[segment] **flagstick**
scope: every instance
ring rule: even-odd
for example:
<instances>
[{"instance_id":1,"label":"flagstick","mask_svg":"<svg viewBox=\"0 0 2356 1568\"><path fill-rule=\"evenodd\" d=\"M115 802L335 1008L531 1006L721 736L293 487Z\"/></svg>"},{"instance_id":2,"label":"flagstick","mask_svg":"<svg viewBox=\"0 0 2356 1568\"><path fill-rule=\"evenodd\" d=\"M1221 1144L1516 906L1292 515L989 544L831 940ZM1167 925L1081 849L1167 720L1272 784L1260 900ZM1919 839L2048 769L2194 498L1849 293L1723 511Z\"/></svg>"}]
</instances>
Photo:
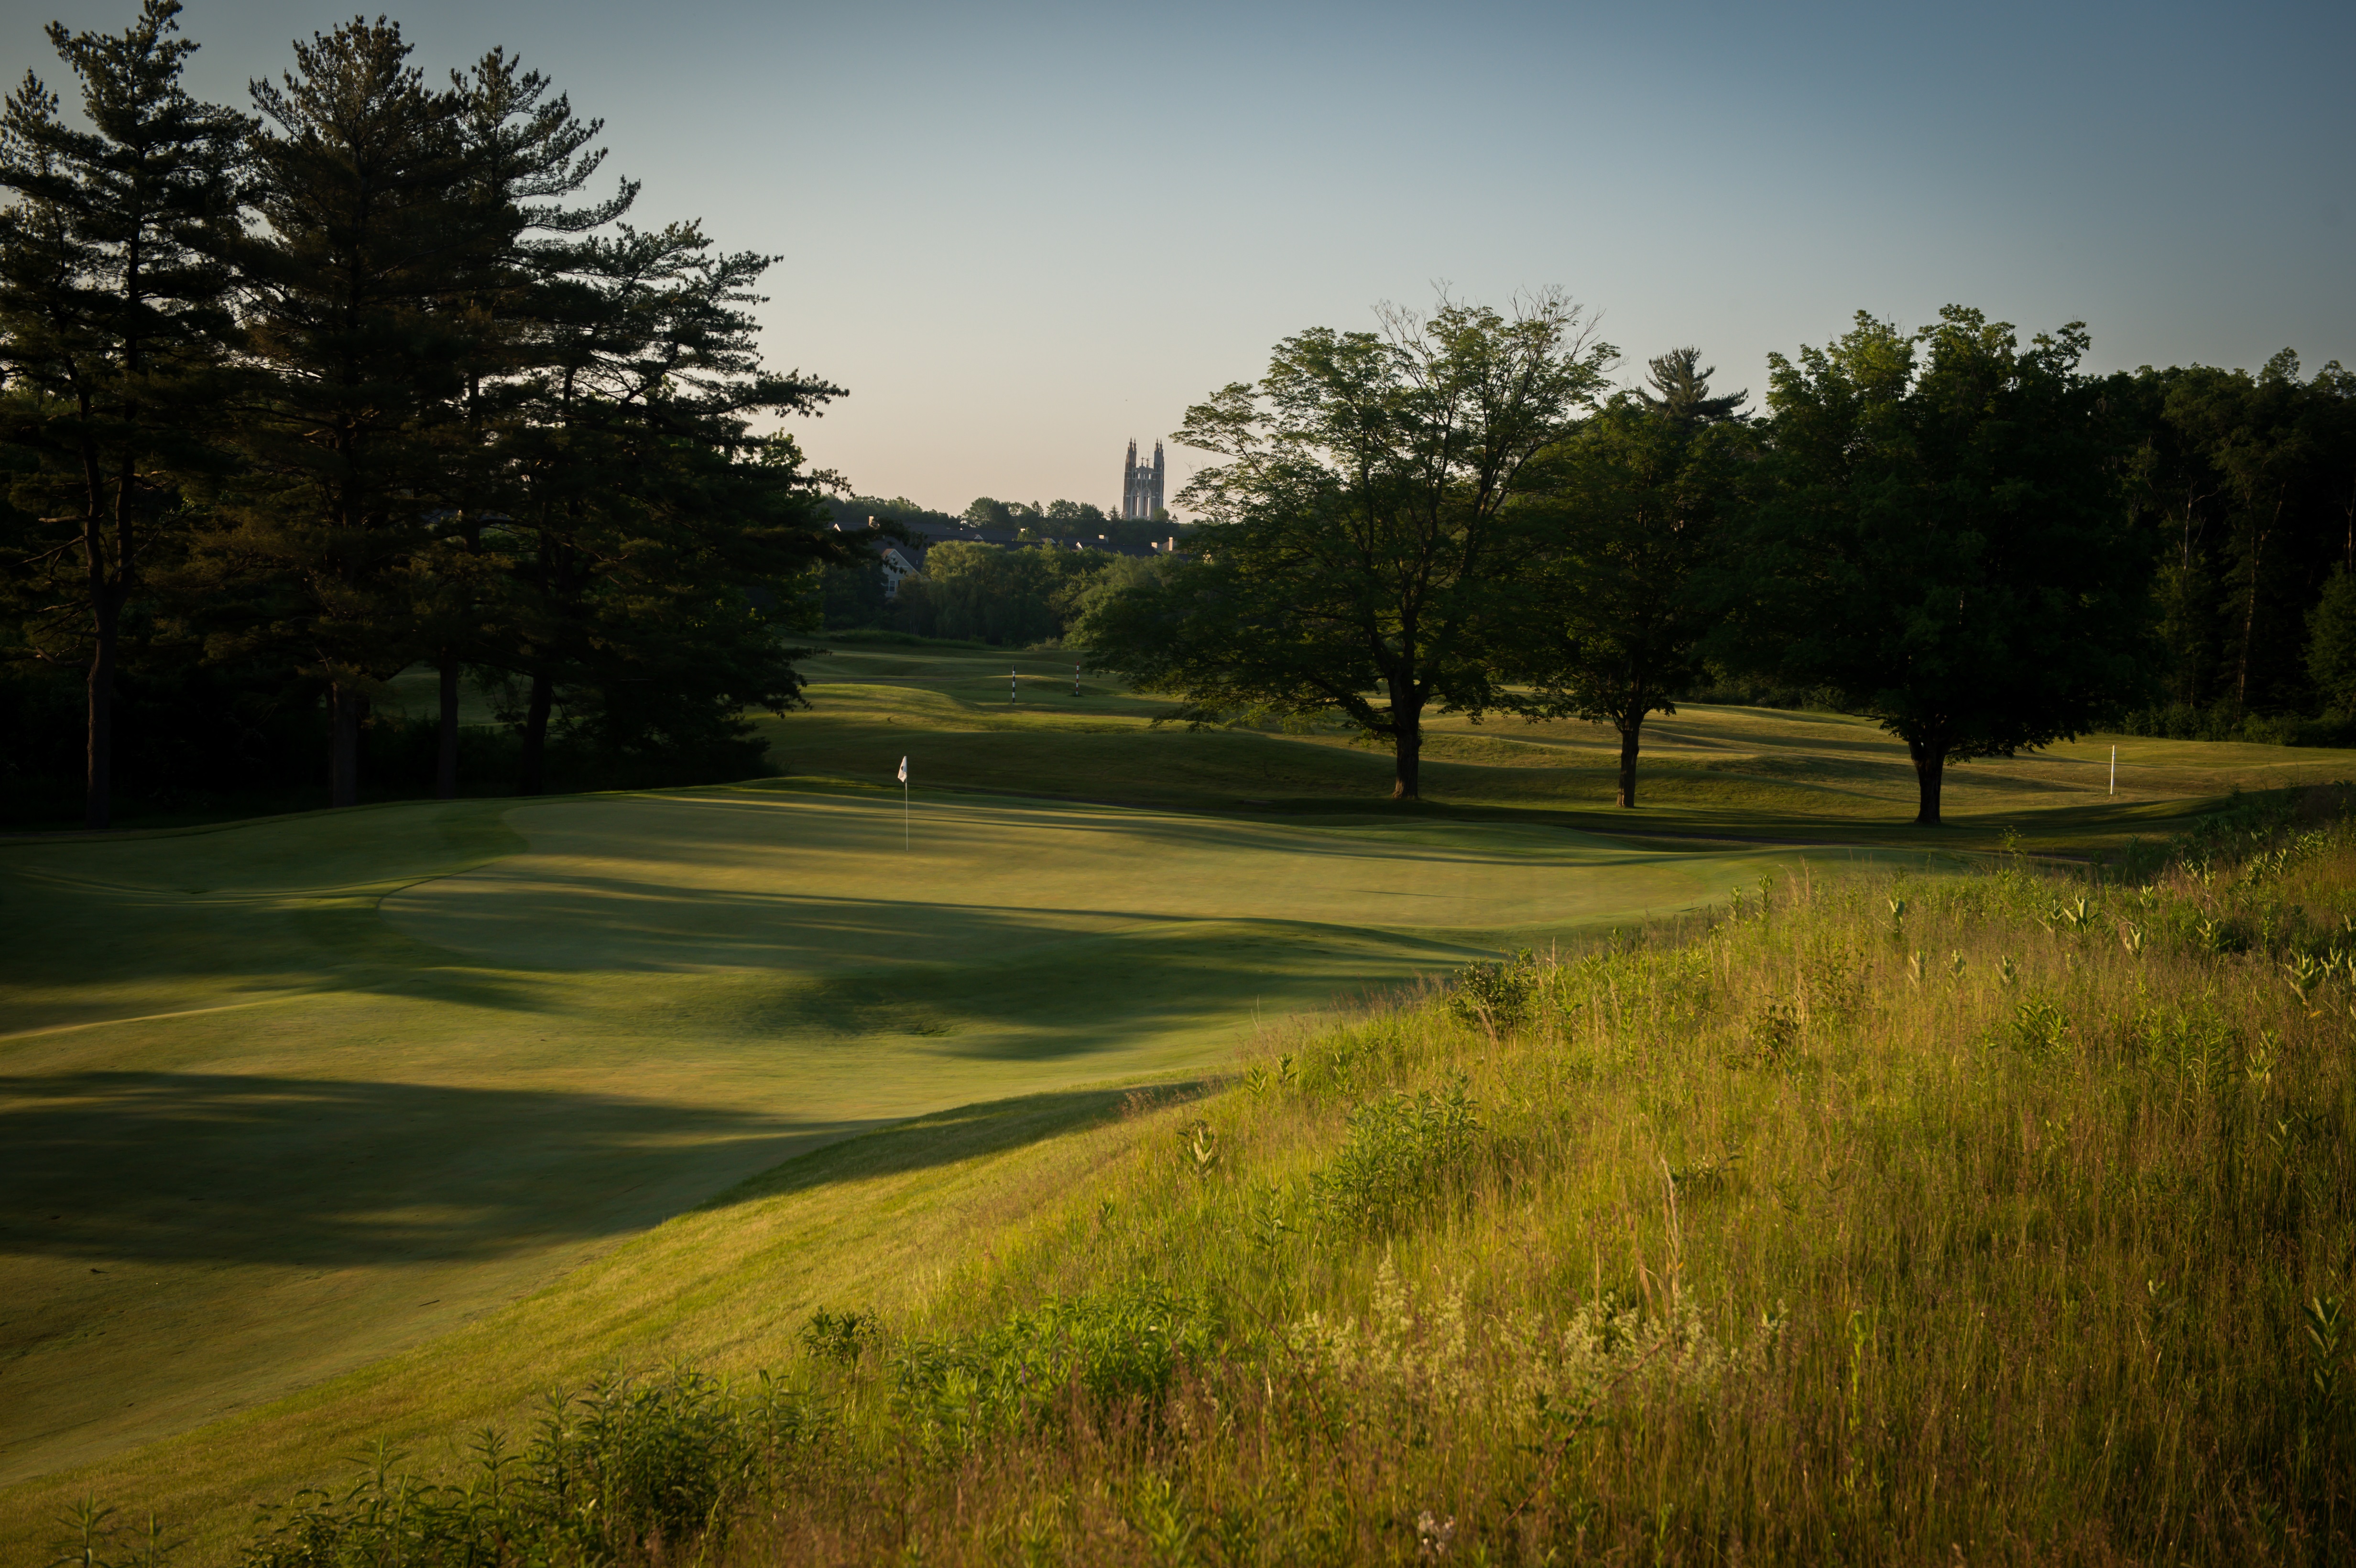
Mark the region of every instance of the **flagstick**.
<instances>
[{"instance_id":1,"label":"flagstick","mask_svg":"<svg viewBox=\"0 0 2356 1568\"><path fill-rule=\"evenodd\" d=\"M908 851L911 846L909 820L908 793L909 785L905 777L902 782L904 785L904 853Z\"/></svg>"},{"instance_id":2,"label":"flagstick","mask_svg":"<svg viewBox=\"0 0 2356 1568\"><path fill-rule=\"evenodd\" d=\"M2116 756L2117 749L2115 743L2111 750L2110 776L2109 791L2110 795L2115 796Z\"/></svg>"}]
</instances>

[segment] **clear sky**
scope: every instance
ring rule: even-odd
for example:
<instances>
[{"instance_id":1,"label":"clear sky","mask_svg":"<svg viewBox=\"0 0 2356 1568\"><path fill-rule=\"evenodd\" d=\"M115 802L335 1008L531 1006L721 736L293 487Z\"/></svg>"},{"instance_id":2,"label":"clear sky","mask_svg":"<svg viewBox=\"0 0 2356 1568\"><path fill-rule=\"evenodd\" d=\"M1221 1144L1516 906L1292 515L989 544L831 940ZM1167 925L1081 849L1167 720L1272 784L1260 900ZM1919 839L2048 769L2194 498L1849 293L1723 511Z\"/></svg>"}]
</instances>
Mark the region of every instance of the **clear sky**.
<instances>
[{"instance_id":1,"label":"clear sky","mask_svg":"<svg viewBox=\"0 0 2356 1568\"><path fill-rule=\"evenodd\" d=\"M643 219L701 218L723 245L778 254L764 307L769 358L845 384L852 396L800 432L813 457L871 493L958 510L974 496L1117 504L1123 444L1167 437L1191 400L1259 372L1275 340L1307 325L1369 326L1376 303L1428 304L1437 283L1480 302L1558 284L1597 312L1633 378L1646 356L1691 341L1719 367L1720 387L1762 388L1765 354L1836 336L1859 307L1915 325L1956 301L2031 330L2086 319L2100 368L2192 361L2253 367L2287 345L2312 368L2356 351L2356 5L1120 5L674 0L423 0L391 9L436 74L503 42L606 123L612 169L644 180ZM289 41L350 14L305 0L187 0L195 91L243 108L248 78L285 69ZM59 80L37 24L121 28L133 0L0 0L0 68ZM1179 480L1201 459L1173 448Z\"/></svg>"}]
</instances>

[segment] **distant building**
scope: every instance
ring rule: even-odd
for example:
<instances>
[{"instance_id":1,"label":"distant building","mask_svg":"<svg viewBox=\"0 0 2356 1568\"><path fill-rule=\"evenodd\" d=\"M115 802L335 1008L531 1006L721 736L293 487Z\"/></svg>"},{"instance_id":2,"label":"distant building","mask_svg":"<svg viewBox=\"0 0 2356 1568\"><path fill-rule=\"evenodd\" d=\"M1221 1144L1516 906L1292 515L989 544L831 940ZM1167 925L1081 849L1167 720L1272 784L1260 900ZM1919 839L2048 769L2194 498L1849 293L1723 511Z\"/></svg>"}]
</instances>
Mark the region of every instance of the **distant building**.
<instances>
[{"instance_id":1,"label":"distant building","mask_svg":"<svg viewBox=\"0 0 2356 1568\"><path fill-rule=\"evenodd\" d=\"M1137 443L1132 439L1129 443L1124 470L1124 490L1121 517L1125 519L1151 520L1164 507L1164 458L1162 445L1158 441L1154 445L1151 468L1141 466L1138 458Z\"/></svg>"},{"instance_id":2,"label":"distant building","mask_svg":"<svg viewBox=\"0 0 2356 1568\"><path fill-rule=\"evenodd\" d=\"M903 578L920 573L920 553L914 559L896 543L887 543L882 549L882 569L884 579L884 596L887 603L894 601Z\"/></svg>"}]
</instances>

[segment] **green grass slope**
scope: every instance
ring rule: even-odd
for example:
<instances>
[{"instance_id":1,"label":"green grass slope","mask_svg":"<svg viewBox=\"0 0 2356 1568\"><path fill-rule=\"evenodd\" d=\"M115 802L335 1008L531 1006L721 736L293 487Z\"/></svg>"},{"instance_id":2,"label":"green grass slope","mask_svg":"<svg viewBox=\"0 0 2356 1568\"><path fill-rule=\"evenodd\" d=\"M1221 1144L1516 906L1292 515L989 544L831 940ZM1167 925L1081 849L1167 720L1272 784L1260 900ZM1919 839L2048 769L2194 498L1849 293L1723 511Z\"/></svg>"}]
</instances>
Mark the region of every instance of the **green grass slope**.
<instances>
[{"instance_id":1,"label":"green grass slope","mask_svg":"<svg viewBox=\"0 0 2356 1568\"><path fill-rule=\"evenodd\" d=\"M269 1399L449 1331L791 1151L860 1127L973 1100L1194 1067L1221 1057L1250 1024L1458 965L1483 951L1704 903L1747 876L1761 849L1702 856L1647 852L1554 827L1353 816L1234 824L1166 812L923 795L912 812L876 792L751 788L537 802L402 805L155 837L13 845L0 854L7 1035L0 1038L0 1128L9 1151L8 1214L0 1237L0 1478L44 1475Z\"/></svg>"}]
</instances>

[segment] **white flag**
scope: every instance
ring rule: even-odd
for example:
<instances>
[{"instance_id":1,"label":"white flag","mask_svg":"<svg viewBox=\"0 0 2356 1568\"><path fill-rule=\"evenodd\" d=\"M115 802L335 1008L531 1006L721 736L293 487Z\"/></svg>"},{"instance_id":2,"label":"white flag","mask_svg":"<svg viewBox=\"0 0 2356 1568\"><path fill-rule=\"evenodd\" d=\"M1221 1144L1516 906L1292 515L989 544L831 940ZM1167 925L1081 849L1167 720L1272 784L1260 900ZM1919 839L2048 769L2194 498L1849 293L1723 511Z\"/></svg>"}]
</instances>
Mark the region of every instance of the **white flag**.
<instances>
[{"instance_id":1,"label":"white flag","mask_svg":"<svg viewBox=\"0 0 2356 1568\"><path fill-rule=\"evenodd\" d=\"M905 785L908 779L908 767L907 759L905 755L901 762L898 772L898 778Z\"/></svg>"}]
</instances>

